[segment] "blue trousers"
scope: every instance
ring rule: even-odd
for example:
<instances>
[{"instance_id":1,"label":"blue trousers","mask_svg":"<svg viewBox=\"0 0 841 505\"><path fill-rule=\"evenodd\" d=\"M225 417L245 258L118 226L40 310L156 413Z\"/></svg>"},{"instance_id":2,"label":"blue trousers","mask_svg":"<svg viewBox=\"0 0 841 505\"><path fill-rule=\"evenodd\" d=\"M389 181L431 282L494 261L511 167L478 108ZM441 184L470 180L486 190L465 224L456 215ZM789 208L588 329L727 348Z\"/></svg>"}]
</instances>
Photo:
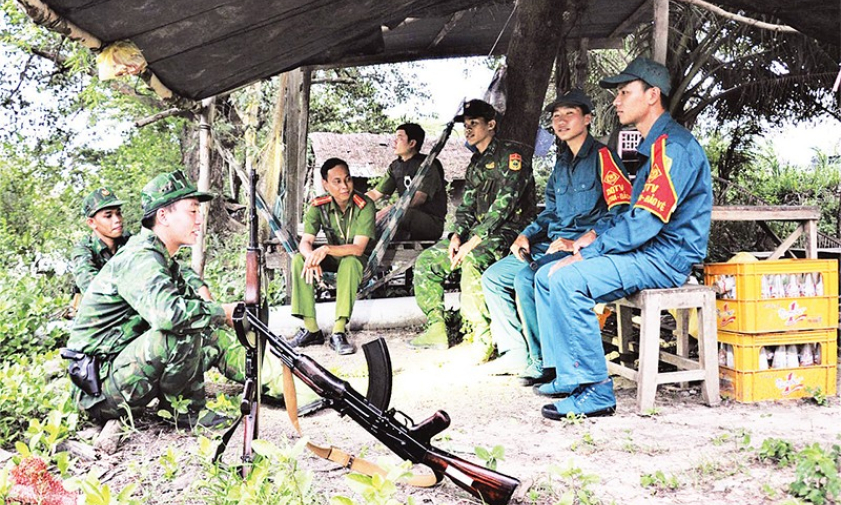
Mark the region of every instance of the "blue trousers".
<instances>
[{"instance_id":1,"label":"blue trousers","mask_svg":"<svg viewBox=\"0 0 841 505\"><path fill-rule=\"evenodd\" d=\"M491 329L493 340L500 354L508 352L527 353L529 364L542 369L542 359L535 300L534 281L536 273L525 263L512 254L498 261L489 267L482 276L482 284L487 306L491 316ZM531 253L537 264L541 266L565 257L569 253L563 252L545 255L549 242L531 245Z\"/></svg>"},{"instance_id":2,"label":"blue trousers","mask_svg":"<svg viewBox=\"0 0 841 505\"><path fill-rule=\"evenodd\" d=\"M541 268L535 278L536 307L544 366L556 368L557 381L567 384L583 384L599 382L608 377L598 320L594 307L596 303L608 303L643 289L678 287L686 280L687 273L675 272L666 262L646 255L640 252L626 254L602 256L577 262L562 268L549 275L550 266Z\"/></svg>"}]
</instances>

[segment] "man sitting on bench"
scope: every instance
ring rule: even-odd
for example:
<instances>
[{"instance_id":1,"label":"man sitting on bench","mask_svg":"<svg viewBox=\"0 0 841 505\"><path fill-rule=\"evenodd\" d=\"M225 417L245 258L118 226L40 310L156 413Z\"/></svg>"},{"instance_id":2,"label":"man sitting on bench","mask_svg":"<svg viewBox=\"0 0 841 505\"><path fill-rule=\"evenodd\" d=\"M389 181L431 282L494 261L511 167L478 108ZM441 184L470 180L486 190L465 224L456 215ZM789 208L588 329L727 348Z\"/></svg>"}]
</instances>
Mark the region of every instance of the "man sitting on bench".
<instances>
[{"instance_id":1,"label":"man sitting on bench","mask_svg":"<svg viewBox=\"0 0 841 505\"><path fill-rule=\"evenodd\" d=\"M609 227L596 237L587 234L573 244L574 254L559 261L548 271L542 270L536 277L537 313L541 342L554 341L554 363L544 363L545 367L554 366L557 374L553 385L558 397L567 397L542 408L542 416L555 420L565 419L568 414L594 416L614 414L616 404L612 381L608 376L597 315L593 310L594 304L613 301L642 289L678 287L685 283L694 263L701 262L706 255L712 208L712 195L710 166L703 149L691 133L673 120L666 109L671 86L669 72L662 64L640 57L632 61L621 74L601 80L600 85L605 88L618 88L614 104L621 125L634 124L644 137L637 149L644 162L637 173L629 210L616 216Z\"/></svg>"},{"instance_id":2,"label":"man sitting on bench","mask_svg":"<svg viewBox=\"0 0 841 505\"><path fill-rule=\"evenodd\" d=\"M447 195L445 187L443 169L440 162L436 159L431 166L418 190L413 196L408 209L401 219L395 240L417 240L436 241L441 238L447 211ZM425 132L418 124L406 123L397 127L393 142L394 152L397 157L390 165L384 177L375 189L369 191L365 194L376 202L385 196L391 195L395 190L401 196L405 193L427 155L420 153L425 137ZM378 225L388 218L393 206L389 205L377 212L376 217Z\"/></svg>"}]
</instances>

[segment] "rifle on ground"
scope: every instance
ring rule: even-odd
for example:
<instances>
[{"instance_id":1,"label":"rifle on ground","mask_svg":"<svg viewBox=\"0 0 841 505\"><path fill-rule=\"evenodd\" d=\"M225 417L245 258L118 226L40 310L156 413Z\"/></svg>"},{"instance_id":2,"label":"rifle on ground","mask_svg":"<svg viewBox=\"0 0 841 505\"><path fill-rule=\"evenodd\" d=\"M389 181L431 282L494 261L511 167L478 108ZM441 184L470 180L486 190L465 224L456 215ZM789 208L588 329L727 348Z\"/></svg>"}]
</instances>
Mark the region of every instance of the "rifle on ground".
<instances>
[{"instance_id":1,"label":"rifle on ground","mask_svg":"<svg viewBox=\"0 0 841 505\"><path fill-rule=\"evenodd\" d=\"M388 408L391 391L391 372L390 359L384 340L380 338L363 346L369 366L369 389L366 396L361 395L350 384L334 375L311 358L296 351L282 338L271 332L267 325L267 307L261 295L262 256L257 239L256 188L256 174L252 170L250 184L250 238L247 255L245 302L237 305L232 318L238 339L247 348L245 385L241 407L244 421L243 476L247 476L252 461L251 442L257 435L260 400L259 370L264 345L297 377L321 397L327 406L352 419L401 458L426 466L432 470L436 484L447 477L459 486L490 505L506 505L519 484L519 480L472 463L434 447L429 441L449 426L450 418L445 412L439 411L417 424L404 413ZM225 436L217 454L219 458L235 426ZM350 455L344 463L350 467L355 459Z\"/></svg>"}]
</instances>

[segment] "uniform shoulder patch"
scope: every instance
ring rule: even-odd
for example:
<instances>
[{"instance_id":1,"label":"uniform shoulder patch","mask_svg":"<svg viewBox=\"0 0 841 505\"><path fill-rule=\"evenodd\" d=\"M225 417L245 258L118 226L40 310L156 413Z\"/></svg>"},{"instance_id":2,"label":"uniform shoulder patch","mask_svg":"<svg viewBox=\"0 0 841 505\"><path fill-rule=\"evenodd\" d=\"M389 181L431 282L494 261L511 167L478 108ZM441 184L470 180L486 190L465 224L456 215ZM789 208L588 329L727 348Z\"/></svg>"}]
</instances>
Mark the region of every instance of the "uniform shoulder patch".
<instances>
[{"instance_id":1,"label":"uniform shoulder patch","mask_svg":"<svg viewBox=\"0 0 841 505\"><path fill-rule=\"evenodd\" d=\"M633 207L648 210L666 224L677 206L677 195L670 176L670 171L672 164L672 159L667 156L666 149L667 134L663 134L652 144L652 153L650 159L651 169L642 191Z\"/></svg>"},{"instance_id":2,"label":"uniform shoulder patch","mask_svg":"<svg viewBox=\"0 0 841 505\"><path fill-rule=\"evenodd\" d=\"M522 166L522 156L518 153L513 153L509 155L509 169L513 171L517 171L521 170Z\"/></svg>"},{"instance_id":3,"label":"uniform shoulder patch","mask_svg":"<svg viewBox=\"0 0 841 505\"><path fill-rule=\"evenodd\" d=\"M604 199L609 209L617 205L626 205L630 204L632 195L632 185L630 181L619 167L614 158L611 152L607 147L603 147L598 151L600 163L601 177L603 193Z\"/></svg>"},{"instance_id":4,"label":"uniform shoulder patch","mask_svg":"<svg viewBox=\"0 0 841 505\"><path fill-rule=\"evenodd\" d=\"M352 198L354 203L360 210L364 208L367 204L366 200L361 196L358 194L354 193Z\"/></svg>"},{"instance_id":5,"label":"uniform shoulder patch","mask_svg":"<svg viewBox=\"0 0 841 505\"><path fill-rule=\"evenodd\" d=\"M329 203L332 201L332 197L329 195L323 195L312 200L311 203L312 206L321 206Z\"/></svg>"}]
</instances>

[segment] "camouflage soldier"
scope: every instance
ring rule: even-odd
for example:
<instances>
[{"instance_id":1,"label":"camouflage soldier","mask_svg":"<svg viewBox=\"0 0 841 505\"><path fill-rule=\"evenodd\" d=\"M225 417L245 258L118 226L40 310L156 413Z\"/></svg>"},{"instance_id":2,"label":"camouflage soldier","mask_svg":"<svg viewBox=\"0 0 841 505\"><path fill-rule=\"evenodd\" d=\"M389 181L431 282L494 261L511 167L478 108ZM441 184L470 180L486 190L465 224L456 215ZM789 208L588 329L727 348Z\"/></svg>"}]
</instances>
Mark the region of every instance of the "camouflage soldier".
<instances>
[{"instance_id":1,"label":"camouflage soldier","mask_svg":"<svg viewBox=\"0 0 841 505\"><path fill-rule=\"evenodd\" d=\"M351 315L357 292L375 233L375 206L369 197L353 191L353 182L346 162L338 158L331 158L324 163L320 170L324 186L329 193L313 200L304 217L304 230L299 247L300 252L292 259L292 314L303 319L304 324L289 341L293 347L324 344L324 336L316 322L314 281L321 276L324 270L337 272L335 324L328 345L340 355L355 353L354 345L348 340L346 327ZM320 230L324 230L328 243L320 247L314 248L315 237Z\"/></svg>"},{"instance_id":2,"label":"camouflage soldier","mask_svg":"<svg viewBox=\"0 0 841 505\"><path fill-rule=\"evenodd\" d=\"M70 360L71 379L80 390L79 406L94 419L101 421L139 413L154 398L160 399L163 410L180 397L187 401L187 413L182 424L212 426L226 419L211 413L198 418L205 405L204 370L216 365L228 378L243 380L244 350L228 333L213 329L226 323L230 326L234 304L222 304L202 299L185 280L180 265L172 258L180 247L194 244L200 224L199 202L210 200L212 195L199 192L181 171L157 176L144 187L142 193L143 229L115 254L94 279L84 296L68 342L68 350L62 354Z\"/></svg>"},{"instance_id":3,"label":"camouflage soldier","mask_svg":"<svg viewBox=\"0 0 841 505\"><path fill-rule=\"evenodd\" d=\"M71 255L71 270L78 292L84 292L95 276L109 259L127 242L130 235L123 232L123 223L121 209L123 202L108 188L103 187L93 191L83 199L82 209L87 225L93 231L74 246Z\"/></svg>"},{"instance_id":4,"label":"camouflage soldier","mask_svg":"<svg viewBox=\"0 0 841 505\"><path fill-rule=\"evenodd\" d=\"M443 169L440 163L436 158L411 201L409 208L401 219L396 238L411 240L437 240L441 238L447 211L447 194L444 186ZM426 155L419 153L425 139L425 131L416 123L406 123L397 127L393 143L394 151L397 157L390 165L383 179L377 187L365 193L375 202L387 195L391 195L395 190L402 196L412 182ZM376 217L378 224L387 219L392 209L390 205L377 212Z\"/></svg>"},{"instance_id":5,"label":"camouflage soldier","mask_svg":"<svg viewBox=\"0 0 841 505\"><path fill-rule=\"evenodd\" d=\"M452 234L421 254L415 264L414 290L418 304L428 318L428 326L425 332L410 342L412 347L446 349L449 345L444 321L443 280L456 269L461 269L461 317L472 326L474 343L480 344L484 359L488 358L491 344L489 324L490 319L482 292L481 281L482 272L505 254L518 233L533 218L535 211L535 189L529 152L524 146L494 138L497 125L495 109L489 104L480 100L472 100L464 105L464 112L454 120L464 122L466 141L476 150L466 171L466 188L462 202L456 211L456 223Z\"/></svg>"}]
</instances>

